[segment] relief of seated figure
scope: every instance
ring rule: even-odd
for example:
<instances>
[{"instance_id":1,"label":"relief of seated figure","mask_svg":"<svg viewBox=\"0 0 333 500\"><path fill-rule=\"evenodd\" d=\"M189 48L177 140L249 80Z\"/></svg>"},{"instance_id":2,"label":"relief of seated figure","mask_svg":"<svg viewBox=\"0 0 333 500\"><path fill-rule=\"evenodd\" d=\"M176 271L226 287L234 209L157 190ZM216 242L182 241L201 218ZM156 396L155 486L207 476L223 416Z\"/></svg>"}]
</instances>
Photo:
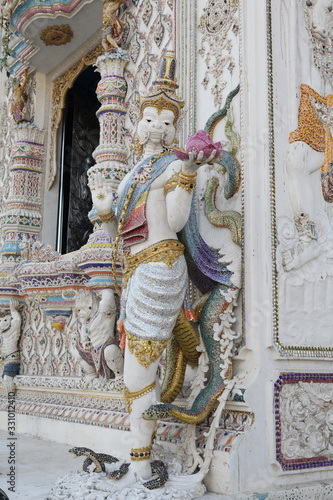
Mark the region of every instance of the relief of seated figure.
<instances>
[{"instance_id":1,"label":"relief of seated figure","mask_svg":"<svg viewBox=\"0 0 333 500\"><path fill-rule=\"evenodd\" d=\"M2 338L2 353L1 358L4 363L4 368L2 376L4 381L4 384L8 391L14 391L14 377L19 374L20 364L20 359L19 340L21 332L21 316L17 309L19 304L17 300L11 300L9 310L0 311L0 335Z\"/></svg>"},{"instance_id":2,"label":"relief of seated figure","mask_svg":"<svg viewBox=\"0 0 333 500\"><path fill-rule=\"evenodd\" d=\"M86 290L78 292L75 303L75 309L79 325L79 338L77 341L77 358L84 374L84 380L88 382L96 378L101 377L108 379L121 376L123 369L123 357L119 347L119 343L114 337L114 330L116 318L116 305L114 295L112 289L106 289L101 291L99 300L94 291Z\"/></svg>"}]
</instances>

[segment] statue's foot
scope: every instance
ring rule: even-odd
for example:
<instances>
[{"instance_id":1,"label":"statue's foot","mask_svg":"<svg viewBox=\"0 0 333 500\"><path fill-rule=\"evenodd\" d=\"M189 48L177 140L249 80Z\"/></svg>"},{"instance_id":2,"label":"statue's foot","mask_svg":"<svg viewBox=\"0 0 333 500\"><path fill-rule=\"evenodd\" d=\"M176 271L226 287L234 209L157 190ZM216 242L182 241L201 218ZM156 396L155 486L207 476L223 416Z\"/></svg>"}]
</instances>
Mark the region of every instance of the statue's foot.
<instances>
[{"instance_id":1,"label":"statue's foot","mask_svg":"<svg viewBox=\"0 0 333 500\"><path fill-rule=\"evenodd\" d=\"M119 469L115 470L110 472L108 476L109 479L116 479L118 480L122 478L128 471L130 465L130 463L126 463L126 462L122 464Z\"/></svg>"},{"instance_id":2,"label":"statue's foot","mask_svg":"<svg viewBox=\"0 0 333 500\"><path fill-rule=\"evenodd\" d=\"M171 415L172 409L170 405L162 403L158 403L160 404L151 405L148 409L144 411L142 415L145 420L155 420L167 418L171 417Z\"/></svg>"},{"instance_id":3,"label":"statue's foot","mask_svg":"<svg viewBox=\"0 0 333 500\"><path fill-rule=\"evenodd\" d=\"M15 392L15 387L14 378L8 375L4 375L3 379L4 387L6 388L7 392Z\"/></svg>"},{"instance_id":4,"label":"statue's foot","mask_svg":"<svg viewBox=\"0 0 333 500\"><path fill-rule=\"evenodd\" d=\"M114 481L115 490L120 490L129 487L133 485L141 480L145 480L149 479L152 475L152 471L150 461L144 460L146 461L135 462L131 462L127 472L121 476L121 478ZM116 474L113 474L117 471L113 471L108 477L112 479L116 478Z\"/></svg>"},{"instance_id":5,"label":"statue's foot","mask_svg":"<svg viewBox=\"0 0 333 500\"><path fill-rule=\"evenodd\" d=\"M91 373L93 374L85 374L83 378L84 383L88 384L89 383L93 380L99 377L98 376L96 373Z\"/></svg>"}]
</instances>

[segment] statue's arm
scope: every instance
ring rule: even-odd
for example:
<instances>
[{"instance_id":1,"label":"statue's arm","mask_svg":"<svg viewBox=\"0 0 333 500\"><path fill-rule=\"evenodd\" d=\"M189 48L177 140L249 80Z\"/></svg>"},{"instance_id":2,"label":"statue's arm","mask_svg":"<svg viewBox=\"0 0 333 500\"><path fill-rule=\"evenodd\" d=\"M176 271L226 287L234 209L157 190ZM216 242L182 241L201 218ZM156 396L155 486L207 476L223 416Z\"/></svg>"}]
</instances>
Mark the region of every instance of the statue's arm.
<instances>
[{"instance_id":1,"label":"statue's arm","mask_svg":"<svg viewBox=\"0 0 333 500\"><path fill-rule=\"evenodd\" d=\"M16 329L20 328L21 324L21 316L17 309L19 304L17 300L12 300L10 303L10 308L12 320L11 325L11 330L15 331Z\"/></svg>"},{"instance_id":2,"label":"statue's arm","mask_svg":"<svg viewBox=\"0 0 333 500\"><path fill-rule=\"evenodd\" d=\"M170 164L166 171L166 182L164 191L166 196L167 213L168 223L171 229L178 233L184 227L189 217L190 213L192 198L192 193L195 186L197 171L199 167L213 160L217 151L214 151L208 158L204 158L204 154L201 150L200 152L190 152L188 160L180 161L175 161Z\"/></svg>"},{"instance_id":3,"label":"statue's arm","mask_svg":"<svg viewBox=\"0 0 333 500\"><path fill-rule=\"evenodd\" d=\"M190 212L192 197L192 188L186 189L186 186L181 184L179 181L179 175L182 171L182 163L180 160L171 163L165 173L166 177L165 191L166 197L167 215L168 225L173 231L178 232L184 227L188 219Z\"/></svg>"}]
</instances>

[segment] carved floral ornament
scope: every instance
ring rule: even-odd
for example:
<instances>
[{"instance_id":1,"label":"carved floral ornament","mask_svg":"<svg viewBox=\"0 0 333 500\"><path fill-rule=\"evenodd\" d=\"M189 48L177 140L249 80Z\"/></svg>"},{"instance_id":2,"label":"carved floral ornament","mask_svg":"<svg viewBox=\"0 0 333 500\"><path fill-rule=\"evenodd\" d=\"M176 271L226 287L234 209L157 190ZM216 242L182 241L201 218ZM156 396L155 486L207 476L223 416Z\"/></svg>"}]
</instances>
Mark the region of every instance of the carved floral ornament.
<instances>
[{"instance_id":1,"label":"carved floral ornament","mask_svg":"<svg viewBox=\"0 0 333 500\"><path fill-rule=\"evenodd\" d=\"M57 46L64 45L70 42L74 35L72 29L67 23L66 25L61 25L49 26L40 32L40 38L46 46L55 45Z\"/></svg>"},{"instance_id":2,"label":"carved floral ornament","mask_svg":"<svg viewBox=\"0 0 333 500\"><path fill-rule=\"evenodd\" d=\"M309 373L281 373L279 378L275 383L275 409L276 431L276 457L283 470L291 471L328 466L332 468L333 460L332 431L333 427L333 380L331 374Z\"/></svg>"}]
</instances>

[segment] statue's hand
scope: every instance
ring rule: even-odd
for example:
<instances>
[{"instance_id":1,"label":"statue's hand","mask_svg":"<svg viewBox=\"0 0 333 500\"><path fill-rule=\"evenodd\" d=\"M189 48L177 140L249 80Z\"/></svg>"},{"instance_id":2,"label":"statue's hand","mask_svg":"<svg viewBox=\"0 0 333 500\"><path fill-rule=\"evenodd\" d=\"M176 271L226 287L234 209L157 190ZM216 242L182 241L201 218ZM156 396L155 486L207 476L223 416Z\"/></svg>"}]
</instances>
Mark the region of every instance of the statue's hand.
<instances>
[{"instance_id":1,"label":"statue's hand","mask_svg":"<svg viewBox=\"0 0 333 500\"><path fill-rule=\"evenodd\" d=\"M204 151L198 151L200 152L192 151L187 154L189 158L183 161L182 171L187 175L191 175L195 174L199 167L206 164L210 162L215 158L217 151L213 150L209 157L204 157Z\"/></svg>"},{"instance_id":2,"label":"statue's hand","mask_svg":"<svg viewBox=\"0 0 333 500\"><path fill-rule=\"evenodd\" d=\"M16 299L11 299L10 302L10 310L13 311L18 309L19 305L19 301Z\"/></svg>"},{"instance_id":3,"label":"statue's hand","mask_svg":"<svg viewBox=\"0 0 333 500\"><path fill-rule=\"evenodd\" d=\"M113 200L113 193L112 188L108 185L106 181L105 176L98 172L90 177L88 185L91 191L93 204L99 214L105 214L111 211Z\"/></svg>"}]
</instances>

